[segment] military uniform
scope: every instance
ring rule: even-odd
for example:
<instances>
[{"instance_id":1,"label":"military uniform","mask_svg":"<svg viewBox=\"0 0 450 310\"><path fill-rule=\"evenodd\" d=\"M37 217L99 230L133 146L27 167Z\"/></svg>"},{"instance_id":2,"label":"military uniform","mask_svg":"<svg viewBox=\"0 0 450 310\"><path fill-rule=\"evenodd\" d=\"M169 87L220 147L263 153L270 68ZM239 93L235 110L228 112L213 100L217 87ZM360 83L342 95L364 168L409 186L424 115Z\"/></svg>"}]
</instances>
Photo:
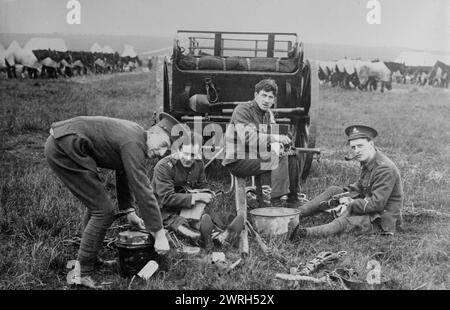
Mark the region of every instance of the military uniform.
<instances>
[{"instance_id":1,"label":"military uniform","mask_svg":"<svg viewBox=\"0 0 450 310\"><path fill-rule=\"evenodd\" d=\"M194 207L193 193L186 192L185 188L194 189L204 189L208 187L204 169L204 165L202 160L195 160L191 167L187 167L183 166L176 153L165 157L156 164L153 175L152 184L155 191L155 195L158 199L164 221L165 226L171 224L172 215L178 215L181 209Z\"/></svg>"},{"instance_id":2,"label":"military uniform","mask_svg":"<svg viewBox=\"0 0 450 310\"><path fill-rule=\"evenodd\" d=\"M98 172L98 167L116 170L116 181L118 204L120 210L134 209L137 202L146 228L153 232L159 231L162 227L162 221L159 207L146 173L144 162L147 157L147 132L136 123L125 120L98 116L81 116L51 124L51 134L48 138L45 145L45 155L50 167L76 197L80 199L88 208L86 226L83 232L78 258L82 273L90 273L94 268L94 263L107 230L114 218L114 208L113 203L106 191Z\"/></svg>"},{"instance_id":3,"label":"military uniform","mask_svg":"<svg viewBox=\"0 0 450 310\"><path fill-rule=\"evenodd\" d=\"M288 194L288 199L293 201L297 200L299 177L299 170L297 157L284 155L279 159L278 166L274 169L270 169L270 151L268 152L268 145L273 141L270 134L271 126L276 122L271 112L261 110L255 100L238 105L234 110L230 122L232 126L228 126L225 138L225 157L222 163L234 175L238 177L246 177L271 172L271 194L272 198L278 198L284 195ZM248 126L245 131L237 127L238 125L243 126Z\"/></svg>"},{"instance_id":4,"label":"military uniform","mask_svg":"<svg viewBox=\"0 0 450 310\"><path fill-rule=\"evenodd\" d=\"M306 236L326 236L346 232L366 233L369 232L380 232L388 234L394 234L396 228L402 225L403 188L400 173L395 164L385 155L380 151L376 149L374 157L368 163L361 163L361 169L360 176L357 182L343 188L335 186L330 187L324 192L299 208L301 212L301 217L307 217L326 210L330 207L322 202L330 200L333 195L345 192L349 192L349 196L354 198L348 206L348 211L330 223L314 227L306 228ZM367 138L367 135L362 129L362 133L346 131L350 139ZM368 136L371 140L376 135L376 131L374 134Z\"/></svg>"}]
</instances>

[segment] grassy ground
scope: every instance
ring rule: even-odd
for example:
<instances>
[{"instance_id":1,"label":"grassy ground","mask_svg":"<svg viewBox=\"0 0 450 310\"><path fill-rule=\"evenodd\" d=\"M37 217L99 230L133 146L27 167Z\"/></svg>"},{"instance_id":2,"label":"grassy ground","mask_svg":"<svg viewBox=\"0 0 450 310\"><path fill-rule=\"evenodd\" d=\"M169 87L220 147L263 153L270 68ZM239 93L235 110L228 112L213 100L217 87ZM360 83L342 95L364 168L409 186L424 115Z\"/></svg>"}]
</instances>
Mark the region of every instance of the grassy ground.
<instances>
[{"instance_id":1,"label":"grassy ground","mask_svg":"<svg viewBox=\"0 0 450 310\"><path fill-rule=\"evenodd\" d=\"M44 80L0 81L0 289L67 289L65 263L76 256L77 247L64 241L78 235L83 206L62 184L46 165L42 150L51 122L79 115L105 115L133 120L147 127L151 124L153 112L162 109L155 104L156 92L154 75L150 73L132 73L79 79L50 81ZM346 151L343 129L350 124L359 123L373 125L380 133L377 143L399 166L404 182L405 210L424 208L448 213L450 198L450 92L440 89L395 85L393 91L384 93L364 93L321 86L320 98L322 105L318 128L317 146L325 150L321 161L313 163L313 170L302 191L310 198L330 185L351 183L358 177L358 165L342 161ZM348 235L323 239L303 240L292 244L281 237L266 240L278 256L264 256L254 241L250 240L251 252L246 263L225 275L219 275L215 269L198 258L172 253L169 259L171 268L166 272L160 272L147 283L137 278L132 282L119 276L116 271L102 270L95 276L102 281L109 282L108 288L119 289L326 289L330 286L306 283L294 285L274 278L276 272L289 272L289 268L311 259L321 251L348 251L347 255L332 267L351 267L357 271L361 280L366 278L368 261L375 257L381 264L381 280L394 279L396 289L450 289L450 283L450 227L448 218L405 215L405 228L394 237L358 236ZM218 199L213 207L224 220L234 210L232 194ZM221 179L222 174L210 174L212 187L216 189L228 186L229 179ZM114 175L108 171L102 171L106 186L114 198ZM302 222L306 226L323 223L330 220L322 215ZM226 249L226 256L233 261L238 257L236 246ZM116 252L105 247L101 255L112 258ZM116 231L112 230L107 235L112 237Z\"/></svg>"}]
</instances>

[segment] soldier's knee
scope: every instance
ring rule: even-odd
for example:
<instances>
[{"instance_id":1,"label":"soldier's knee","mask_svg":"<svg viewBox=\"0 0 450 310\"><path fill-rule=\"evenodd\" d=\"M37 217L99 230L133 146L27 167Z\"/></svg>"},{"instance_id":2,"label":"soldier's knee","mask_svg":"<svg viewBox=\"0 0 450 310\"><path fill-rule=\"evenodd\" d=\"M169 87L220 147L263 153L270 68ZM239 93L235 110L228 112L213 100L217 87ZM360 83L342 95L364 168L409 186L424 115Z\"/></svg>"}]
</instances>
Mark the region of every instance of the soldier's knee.
<instances>
[{"instance_id":1,"label":"soldier's knee","mask_svg":"<svg viewBox=\"0 0 450 310\"><path fill-rule=\"evenodd\" d=\"M114 218L115 213L113 209L110 209L106 210L104 214L105 218L107 218L107 219L112 221Z\"/></svg>"},{"instance_id":2,"label":"soldier's knee","mask_svg":"<svg viewBox=\"0 0 450 310\"><path fill-rule=\"evenodd\" d=\"M50 135L47 140L44 147L44 154L47 160L48 161L52 161L55 148L55 141L53 137L53 136Z\"/></svg>"},{"instance_id":3,"label":"soldier's knee","mask_svg":"<svg viewBox=\"0 0 450 310\"><path fill-rule=\"evenodd\" d=\"M113 208L109 206L107 207L102 208L98 215L105 223L109 223L109 224L113 222L115 213Z\"/></svg>"},{"instance_id":4,"label":"soldier's knee","mask_svg":"<svg viewBox=\"0 0 450 310\"><path fill-rule=\"evenodd\" d=\"M326 191L331 195L339 194L340 193L344 192L343 188L338 186L333 186L335 185L328 187Z\"/></svg>"},{"instance_id":5,"label":"soldier's knee","mask_svg":"<svg viewBox=\"0 0 450 310\"><path fill-rule=\"evenodd\" d=\"M339 229L341 231L347 230L346 229L349 224L347 217L341 216L342 217L338 217L331 222L336 225Z\"/></svg>"}]
</instances>

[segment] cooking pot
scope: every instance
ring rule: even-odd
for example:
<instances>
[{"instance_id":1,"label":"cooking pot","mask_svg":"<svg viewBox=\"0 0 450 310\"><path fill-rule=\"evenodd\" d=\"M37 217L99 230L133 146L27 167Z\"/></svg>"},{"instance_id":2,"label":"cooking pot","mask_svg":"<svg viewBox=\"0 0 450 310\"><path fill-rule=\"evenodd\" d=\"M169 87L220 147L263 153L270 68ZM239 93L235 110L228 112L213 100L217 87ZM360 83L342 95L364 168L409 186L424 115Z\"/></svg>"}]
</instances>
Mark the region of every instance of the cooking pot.
<instances>
[{"instance_id":1,"label":"cooking pot","mask_svg":"<svg viewBox=\"0 0 450 310\"><path fill-rule=\"evenodd\" d=\"M268 207L264 208L259 208L251 210L250 211L254 225L255 230L261 234L268 235L280 235L284 234L288 232L289 222L295 222L291 225L297 225L299 221L299 215L300 211L296 209L280 207Z\"/></svg>"}]
</instances>

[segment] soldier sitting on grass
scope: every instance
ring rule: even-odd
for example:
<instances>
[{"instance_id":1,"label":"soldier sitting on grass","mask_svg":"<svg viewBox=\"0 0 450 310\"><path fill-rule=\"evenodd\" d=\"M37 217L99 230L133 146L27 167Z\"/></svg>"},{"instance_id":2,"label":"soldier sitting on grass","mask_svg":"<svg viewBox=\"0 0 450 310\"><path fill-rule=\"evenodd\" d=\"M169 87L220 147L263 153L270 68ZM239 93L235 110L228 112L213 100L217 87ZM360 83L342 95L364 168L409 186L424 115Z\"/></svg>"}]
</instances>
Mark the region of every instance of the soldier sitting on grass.
<instances>
[{"instance_id":1,"label":"soldier sitting on grass","mask_svg":"<svg viewBox=\"0 0 450 310\"><path fill-rule=\"evenodd\" d=\"M373 140L377 135L376 130L367 126L359 125L349 126L345 131L351 149L355 154L354 159L361 163L361 171L359 181L344 188L335 186L330 187L324 192L299 208L300 212L300 218L314 215L330 208L328 201L335 195L345 192L350 192L344 197L339 198L341 210L341 215L330 223L314 227L302 228L299 223L290 233L290 240L306 237L325 237L346 232L365 233L377 233L393 235L397 226L402 225L403 188L399 170L391 160L374 146Z\"/></svg>"},{"instance_id":2,"label":"soldier sitting on grass","mask_svg":"<svg viewBox=\"0 0 450 310\"><path fill-rule=\"evenodd\" d=\"M208 189L209 185L206 179L201 149L202 137L196 134L192 134L180 147L176 152L160 160L154 168L152 184L160 206L164 225L168 230L173 231L187 239L195 245L201 245L206 247L211 239L214 232L214 242L221 244L226 241L230 241L242 231L244 224L244 219L241 215L236 217L224 232L220 232L220 229L214 225L209 214L204 213L204 209L214 199L214 193Z\"/></svg>"}]
</instances>

